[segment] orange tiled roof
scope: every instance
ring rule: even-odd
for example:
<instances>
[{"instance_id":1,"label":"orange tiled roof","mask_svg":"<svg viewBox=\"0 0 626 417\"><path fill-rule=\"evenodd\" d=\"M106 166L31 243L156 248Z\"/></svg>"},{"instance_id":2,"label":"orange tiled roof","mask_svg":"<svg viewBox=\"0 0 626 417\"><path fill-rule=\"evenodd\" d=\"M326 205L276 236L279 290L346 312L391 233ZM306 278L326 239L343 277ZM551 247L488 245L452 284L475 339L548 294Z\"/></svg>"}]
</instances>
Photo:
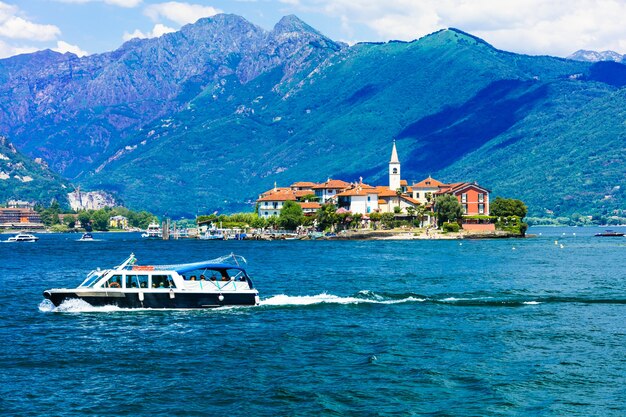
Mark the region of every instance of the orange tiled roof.
<instances>
[{"instance_id":1,"label":"orange tiled roof","mask_svg":"<svg viewBox=\"0 0 626 417\"><path fill-rule=\"evenodd\" d=\"M379 186L375 188L375 190L379 197L396 197L397 195L396 191L392 190L385 186Z\"/></svg>"},{"instance_id":2,"label":"orange tiled roof","mask_svg":"<svg viewBox=\"0 0 626 417\"><path fill-rule=\"evenodd\" d=\"M408 184L406 180L401 180L400 183L401 186L407 186Z\"/></svg>"},{"instance_id":3,"label":"orange tiled roof","mask_svg":"<svg viewBox=\"0 0 626 417\"><path fill-rule=\"evenodd\" d=\"M414 205L421 205L421 203L419 201L405 195L402 195L401 197L402 199L411 203Z\"/></svg>"},{"instance_id":4,"label":"orange tiled roof","mask_svg":"<svg viewBox=\"0 0 626 417\"><path fill-rule=\"evenodd\" d=\"M329 179L329 180L323 183L318 184L312 187L314 189L344 189L349 188L351 184L341 180L337 180Z\"/></svg>"},{"instance_id":5,"label":"orange tiled roof","mask_svg":"<svg viewBox=\"0 0 626 417\"><path fill-rule=\"evenodd\" d=\"M297 203L304 209L317 209L321 208L321 204L317 202L300 202L302 203Z\"/></svg>"},{"instance_id":6,"label":"orange tiled roof","mask_svg":"<svg viewBox=\"0 0 626 417\"><path fill-rule=\"evenodd\" d=\"M377 194L376 188L365 184L361 184L357 186L346 190L342 192L337 194L337 196L366 196L369 194Z\"/></svg>"},{"instance_id":7,"label":"orange tiled roof","mask_svg":"<svg viewBox=\"0 0 626 417\"><path fill-rule=\"evenodd\" d=\"M314 192L310 190L295 190L293 191L296 197L299 198L307 195L311 195L315 193Z\"/></svg>"},{"instance_id":8,"label":"orange tiled roof","mask_svg":"<svg viewBox=\"0 0 626 417\"><path fill-rule=\"evenodd\" d=\"M295 201L296 197L294 193L289 189L289 192L279 191L264 195L256 201L258 202L271 201Z\"/></svg>"},{"instance_id":9,"label":"orange tiled roof","mask_svg":"<svg viewBox=\"0 0 626 417\"><path fill-rule=\"evenodd\" d=\"M302 188L306 187L311 188L317 184L313 182L299 181L300 182L296 182L290 185L291 188Z\"/></svg>"},{"instance_id":10,"label":"orange tiled roof","mask_svg":"<svg viewBox=\"0 0 626 417\"><path fill-rule=\"evenodd\" d=\"M281 192L291 192L293 191L289 188L287 187L276 187L278 188L273 188L262 193L261 193L260 197L264 197L274 193Z\"/></svg>"},{"instance_id":11,"label":"orange tiled roof","mask_svg":"<svg viewBox=\"0 0 626 417\"><path fill-rule=\"evenodd\" d=\"M413 184L413 188L427 188L442 187L448 185L446 184L441 182L429 176L429 177L415 184Z\"/></svg>"}]
</instances>

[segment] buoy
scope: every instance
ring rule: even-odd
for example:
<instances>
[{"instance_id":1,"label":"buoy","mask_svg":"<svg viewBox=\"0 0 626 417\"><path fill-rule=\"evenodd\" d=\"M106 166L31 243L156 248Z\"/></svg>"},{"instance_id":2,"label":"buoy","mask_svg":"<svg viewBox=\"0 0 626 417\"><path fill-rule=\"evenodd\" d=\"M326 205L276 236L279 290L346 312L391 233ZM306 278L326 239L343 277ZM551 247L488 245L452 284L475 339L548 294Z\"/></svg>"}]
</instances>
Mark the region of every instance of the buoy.
<instances>
[{"instance_id":1,"label":"buoy","mask_svg":"<svg viewBox=\"0 0 626 417\"><path fill-rule=\"evenodd\" d=\"M556 245L558 245L558 240L555 240L554 243Z\"/></svg>"},{"instance_id":2,"label":"buoy","mask_svg":"<svg viewBox=\"0 0 626 417\"><path fill-rule=\"evenodd\" d=\"M170 299L174 299L175 298L175 294L173 289L170 289L169 295Z\"/></svg>"},{"instance_id":3,"label":"buoy","mask_svg":"<svg viewBox=\"0 0 626 417\"><path fill-rule=\"evenodd\" d=\"M139 301L143 302L144 300L144 294L143 292L139 292L138 295L138 297Z\"/></svg>"},{"instance_id":4,"label":"buoy","mask_svg":"<svg viewBox=\"0 0 626 417\"><path fill-rule=\"evenodd\" d=\"M514 247L512 247L512 250L516 250L516 248Z\"/></svg>"},{"instance_id":5,"label":"buoy","mask_svg":"<svg viewBox=\"0 0 626 417\"><path fill-rule=\"evenodd\" d=\"M221 293L218 297L218 299L221 303L224 299L224 297Z\"/></svg>"},{"instance_id":6,"label":"buoy","mask_svg":"<svg viewBox=\"0 0 626 417\"><path fill-rule=\"evenodd\" d=\"M564 246L563 244L560 244L560 247L561 249L565 247Z\"/></svg>"}]
</instances>

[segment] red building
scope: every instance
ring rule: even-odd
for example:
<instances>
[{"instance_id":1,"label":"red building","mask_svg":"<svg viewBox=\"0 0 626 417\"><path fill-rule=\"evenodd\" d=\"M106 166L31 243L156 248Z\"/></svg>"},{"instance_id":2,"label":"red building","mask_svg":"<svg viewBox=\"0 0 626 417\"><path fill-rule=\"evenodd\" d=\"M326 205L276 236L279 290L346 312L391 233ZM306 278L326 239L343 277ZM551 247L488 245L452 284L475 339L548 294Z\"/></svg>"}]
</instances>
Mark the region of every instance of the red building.
<instances>
[{"instance_id":1,"label":"red building","mask_svg":"<svg viewBox=\"0 0 626 417\"><path fill-rule=\"evenodd\" d=\"M460 183L448 184L440 188L440 190L434 194L437 195L450 194L456 197L463 207L464 215L468 216L483 215L488 216L490 212L489 207L489 196L490 190L480 186L476 183L471 183L464 182Z\"/></svg>"}]
</instances>

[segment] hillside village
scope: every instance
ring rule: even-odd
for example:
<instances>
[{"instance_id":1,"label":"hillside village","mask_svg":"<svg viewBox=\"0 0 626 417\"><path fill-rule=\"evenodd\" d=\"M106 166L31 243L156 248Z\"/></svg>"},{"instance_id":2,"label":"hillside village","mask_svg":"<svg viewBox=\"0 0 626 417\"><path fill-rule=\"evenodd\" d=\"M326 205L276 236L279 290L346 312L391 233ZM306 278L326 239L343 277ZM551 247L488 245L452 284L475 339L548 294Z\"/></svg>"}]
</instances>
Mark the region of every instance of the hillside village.
<instances>
[{"instance_id":1,"label":"hillside village","mask_svg":"<svg viewBox=\"0 0 626 417\"><path fill-rule=\"evenodd\" d=\"M388 185L372 186L363 182L361 177L358 182L349 182L330 178L322 183L299 181L292 184L288 187L276 187L261 194L257 200L258 215L263 218L278 216L286 201L293 201L300 205L305 216L312 216L325 204L331 203L337 207L336 213L345 213L360 214L365 225L369 225L369 215L373 213L393 213L397 215L412 215L419 213L423 220L423 225L429 227L437 227L435 200L437 196L448 195L455 196L463 208L463 229L487 231L496 230L494 225L485 218L490 215L489 198L490 190L475 183L457 182L447 184L430 177L411 185L401 177L401 166L394 139L389 162Z\"/></svg>"}]
</instances>

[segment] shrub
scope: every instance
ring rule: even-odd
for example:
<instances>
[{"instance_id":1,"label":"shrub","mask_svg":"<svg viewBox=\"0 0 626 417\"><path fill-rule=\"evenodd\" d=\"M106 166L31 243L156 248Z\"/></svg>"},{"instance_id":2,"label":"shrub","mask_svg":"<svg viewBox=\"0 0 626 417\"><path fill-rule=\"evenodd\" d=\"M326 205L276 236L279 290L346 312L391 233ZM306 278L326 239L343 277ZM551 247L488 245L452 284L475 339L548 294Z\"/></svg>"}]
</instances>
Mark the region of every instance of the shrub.
<instances>
[{"instance_id":1,"label":"shrub","mask_svg":"<svg viewBox=\"0 0 626 417\"><path fill-rule=\"evenodd\" d=\"M444 232L458 232L460 228L459 227L458 223L454 222L445 222L442 227Z\"/></svg>"}]
</instances>

